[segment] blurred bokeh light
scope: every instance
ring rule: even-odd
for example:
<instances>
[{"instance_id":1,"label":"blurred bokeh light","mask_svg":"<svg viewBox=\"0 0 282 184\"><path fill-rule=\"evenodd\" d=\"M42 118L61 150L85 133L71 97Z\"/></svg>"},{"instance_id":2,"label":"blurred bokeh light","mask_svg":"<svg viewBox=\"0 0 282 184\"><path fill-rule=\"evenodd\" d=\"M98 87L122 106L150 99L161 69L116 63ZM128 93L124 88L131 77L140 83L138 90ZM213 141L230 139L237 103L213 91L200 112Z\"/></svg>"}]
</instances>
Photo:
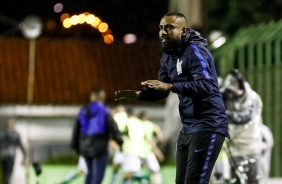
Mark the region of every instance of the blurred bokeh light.
<instances>
[{"instance_id":1,"label":"blurred bokeh light","mask_svg":"<svg viewBox=\"0 0 282 184\"><path fill-rule=\"evenodd\" d=\"M94 23L95 19L95 16L92 14L88 14L90 15L87 15L86 19L86 23L89 24L90 24Z\"/></svg>"},{"instance_id":2,"label":"blurred bokeh light","mask_svg":"<svg viewBox=\"0 0 282 184\"><path fill-rule=\"evenodd\" d=\"M95 17L94 21L91 25L96 28L98 28L99 24L100 26L101 20L97 17Z\"/></svg>"},{"instance_id":3,"label":"blurred bokeh light","mask_svg":"<svg viewBox=\"0 0 282 184\"><path fill-rule=\"evenodd\" d=\"M111 44L114 40L114 39L113 35L109 34L108 33L105 37L104 35L104 42L107 44Z\"/></svg>"},{"instance_id":4,"label":"blurred bokeh light","mask_svg":"<svg viewBox=\"0 0 282 184\"><path fill-rule=\"evenodd\" d=\"M86 15L84 14L80 14L79 17L79 24L82 24L86 22Z\"/></svg>"},{"instance_id":5,"label":"blurred bokeh light","mask_svg":"<svg viewBox=\"0 0 282 184\"><path fill-rule=\"evenodd\" d=\"M62 3L58 3L54 5L54 10L57 14L58 13L62 12L63 8L63 4Z\"/></svg>"},{"instance_id":6,"label":"blurred bokeh light","mask_svg":"<svg viewBox=\"0 0 282 184\"><path fill-rule=\"evenodd\" d=\"M108 29L108 24L106 23L101 23L98 28L100 29L98 30L102 33L106 32Z\"/></svg>"},{"instance_id":7,"label":"blurred bokeh light","mask_svg":"<svg viewBox=\"0 0 282 184\"><path fill-rule=\"evenodd\" d=\"M70 18L66 18L63 22L64 29L65 28L70 28L72 24L71 21L71 19Z\"/></svg>"},{"instance_id":8,"label":"blurred bokeh light","mask_svg":"<svg viewBox=\"0 0 282 184\"><path fill-rule=\"evenodd\" d=\"M79 16L75 15L73 15L70 19L72 25L77 25L79 21Z\"/></svg>"},{"instance_id":9,"label":"blurred bokeh light","mask_svg":"<svg viewBox=\"0 0 282 184\"><path fill-rule=\"evenodd\" d=\"M70 15L67 13L65 13L61 15L60 18L61 22L63 22L66 18L70 18Z\"/></svg>"},{"instance_id":10,"label":"blurred bokeh light","mask_svg":"<svg viewBox=\"0 0 282 184\"><path fill-rule=\"evenodd\" d=\"M123 42L127 44L132 44L136 42L137 40L137 36L134 34L126 34L123 38Z\"/></svg>"}]
</instances>

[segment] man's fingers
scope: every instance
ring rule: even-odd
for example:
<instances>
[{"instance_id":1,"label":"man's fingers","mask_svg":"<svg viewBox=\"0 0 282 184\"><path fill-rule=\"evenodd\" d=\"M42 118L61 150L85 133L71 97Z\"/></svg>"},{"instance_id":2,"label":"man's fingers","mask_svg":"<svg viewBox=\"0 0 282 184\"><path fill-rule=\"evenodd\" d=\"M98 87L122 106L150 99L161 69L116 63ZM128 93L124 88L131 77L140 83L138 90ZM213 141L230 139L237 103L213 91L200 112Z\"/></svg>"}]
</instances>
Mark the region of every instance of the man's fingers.
<instances>
[{"instance_id":1,"label":"man's fingers","mask_svg":"<svg viewBox=\"0 0 282 184\"><path fill-rule=\"evenodd\" d=\"M125 97L120 97L122 98L116 98L115 101L120 101L125 100Z\"/></svg>"},{"instance_id":2,"label":"man's fingers","mask_svg":"<svg viewBox=\"0 0 282 184\"><path fill-rule=\"evenodd\" d=\"M131 91L129 90L118 90L120 91L116 91L115 94L116 96L123 95Z\"/></svg>"},{"instance_id":3,"label":"man's fingers","mask_svg":"<svg viewBox=\"0 0 282 184\"><path fill-rule=\"evenodd\" d=\"M141 85L149 85L154 83L158 83L160 81L154 80L149 80L141 82Z\"/></svg>"},{"instance_id":4,"label":"man's fingers","mask_svg":"<svg viewBox=\"0 0 282 184\"><path fill-rule=\"evenodd\" d=\"M151 81L153 82L147 82L146 84L149 86L155 86L160 84L160 83L156 81Z\"/></svg>"}]
</instances>

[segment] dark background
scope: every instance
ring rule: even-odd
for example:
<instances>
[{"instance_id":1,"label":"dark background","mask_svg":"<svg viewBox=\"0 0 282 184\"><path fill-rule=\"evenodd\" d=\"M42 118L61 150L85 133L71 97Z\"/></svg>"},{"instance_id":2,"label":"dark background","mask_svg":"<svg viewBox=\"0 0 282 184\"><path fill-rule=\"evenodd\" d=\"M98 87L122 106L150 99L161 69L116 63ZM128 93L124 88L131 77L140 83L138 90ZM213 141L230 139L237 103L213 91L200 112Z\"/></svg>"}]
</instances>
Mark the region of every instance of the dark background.
<instances>
[{"instance_id":1,"label":"dark background","mask_svg":"<svg viewBox=\"0 0 282 184\"><path fill-rule=\"evenodd\" d=\"M127 33L135 33L142 37L157 37L158 23L162 15L168 11L168 0L144 0L140 1L130 0L60 0L62 1L54 0L7 0L5 1L1 0L0 5L0 17L10 18L19 22L27 15L37 15L43 20L45 27L44 26L43 36L63 36L70 37L68 36L83 37L101 37L101 34L88 25L81 25L75 26L69 29L64 29L60 20L60 15L63 13L69 13L70 15L82 13L86 11L100 17L103 21L108 23L115 37L121 37ZM2 22L0 25L0 33L8 35L6 36L16 35L20 35L18 31L13 31L13 27L11 25ZM61 2L64 6L62 13L55 13L53 9L55 4ZM51 30L46 29L46 23L51 20L51 21L55 21L56 25L55 29ZM82 26L85 29L81 29Z\"/></svg>"},{"instance_id":2,"label":"dark background","mask_svg":"<svg viewBox=\"0 0 282 184\"><path fill-rule=\"evenodd\" d=\"M0 35L9 36L21 36L20 32L7 23L7 18L20 22L25 16L33 14L38 16L44 21L44 30L42 36L61 37L100 38L101 36L98 32L87 25L81 25L75 26L69 29L64 29L60 20L60 15L63 13L68 13L71 15L81 13L87 11L99 17L104 21L108 23L116 38L122 38L127 33L134 33L143 38L153 38L157 37L158 24L160 19L168 10L168 6L169 0L0 0ZM219 0L202 0L204 22L204 26L201 30L204 35L206 35L213 30L221 30L224 34L233 36L240 28L259 23L279 20L282 16L282 0ZM56 3L62 3L64 6L63 12L59 13L55 13L53 9ZM55 23L55 27L51 29L47 28L48 21Z\"/></svg>"}]
</instances>

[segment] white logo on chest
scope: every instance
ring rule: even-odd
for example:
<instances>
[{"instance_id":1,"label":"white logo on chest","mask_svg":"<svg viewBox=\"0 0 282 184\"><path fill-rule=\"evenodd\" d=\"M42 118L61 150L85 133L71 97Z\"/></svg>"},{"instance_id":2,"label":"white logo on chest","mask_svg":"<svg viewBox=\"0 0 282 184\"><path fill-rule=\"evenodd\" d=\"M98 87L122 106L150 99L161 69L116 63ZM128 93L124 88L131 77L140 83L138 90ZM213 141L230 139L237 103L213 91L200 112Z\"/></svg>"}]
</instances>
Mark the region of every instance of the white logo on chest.
<instances>
[{"instance_id":1,"label":"white logo on chest","mask_svg":"<svg viewBox=\"0 0 282 184\"><path fill-rule=\"evenodd\" d=\"M182 62L183 64L182 60L179 60L178 58L176 67L177 69L177 73L178 75L182 74Z\"/></svg>"}]
</instances>

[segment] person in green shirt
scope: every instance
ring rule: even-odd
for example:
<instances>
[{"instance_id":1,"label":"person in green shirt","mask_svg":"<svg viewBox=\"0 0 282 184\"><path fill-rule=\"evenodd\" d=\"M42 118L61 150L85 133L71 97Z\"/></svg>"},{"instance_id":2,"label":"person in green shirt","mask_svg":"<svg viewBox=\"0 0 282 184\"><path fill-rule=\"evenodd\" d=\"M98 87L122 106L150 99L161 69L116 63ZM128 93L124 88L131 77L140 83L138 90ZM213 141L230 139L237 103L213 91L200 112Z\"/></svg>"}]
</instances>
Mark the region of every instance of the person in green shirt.
<instances>
[{"instance_id":1,"label":"person in green shirt","mask_svg":"<svg viewBox=\"0 0 282 184\"><path fill-rule=\"evenodd\" d=\"M144 165L148 168L151 173L151 180L152 184L160 184L161 182L160 167L158 160L163 161L164 157L162 153L158 147L157 148L157 144L163 141L163 136L161 130L158 125L149 120L149 116L144 112L139 113L139 117L142 122L145 133L145 140L146 140L144 148L145 152L145 154L143 158Z\"/></svg>"},{"instance_id":2,"label":"person in green shirt","mask_svg":"<svg viewBox=\"0 0 282 184\"><path fill-rule=\"evenodd\" d=\"M118 128L122 134L124 139L128 139L129 138L125 135L127 134L125 131L125 130L127 126L128 116L124 106L121 104L116 104L112 109L113 118L117 124ZM122 165L124 158L124 154L122 150L121 151L117 145L115 145L111 147L114 147L115 149L115 153L113 159L112 171L112 175L110 184L114 184L118 183L119 177L119 170L121 165Z\"/></svg>"}]
</instances>

